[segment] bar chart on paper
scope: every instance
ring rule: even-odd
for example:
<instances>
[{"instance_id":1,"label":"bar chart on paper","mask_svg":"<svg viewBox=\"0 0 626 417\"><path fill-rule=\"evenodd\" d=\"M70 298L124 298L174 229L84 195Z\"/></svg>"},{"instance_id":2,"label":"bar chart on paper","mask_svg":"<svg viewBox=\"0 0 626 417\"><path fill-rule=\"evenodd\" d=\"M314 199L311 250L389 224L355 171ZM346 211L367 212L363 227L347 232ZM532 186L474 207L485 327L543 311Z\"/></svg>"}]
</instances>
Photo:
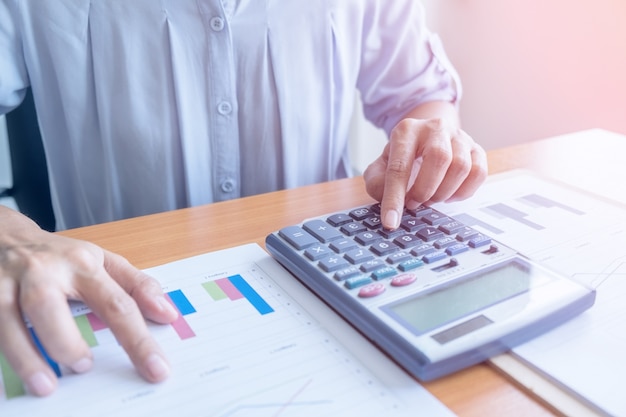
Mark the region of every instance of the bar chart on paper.
<instances>
[{"instance_id":1,"label":"bar chart on paper","mask_svg":"<svg viewBox=\"0 0 626 417\"><path fill-rule=\"evenodd\" d=\"M547 375L591 409L610 415L626 415L626 404L621 393L626 361L623 353L626 349L626 317L623 298L626 290L626 206L563 184L543 179L526 172L514 172L493 177L469 200L442 206L443 211L470 226L487 232L497 240L519 251L525 255L597 291L595 305L582 315L546 334L513 349L513 353L528 365L540 370L542 376Z\"/></svg>"},{"instance_id":2,"label":"bar chart on paper","mask_svg":"<svg viewBox=\"0 0 626 417\"><path fill-rule=\"evenodd\" d=\"M106 325L82 305L72 305L76 322L84 337L93 348L95 368L87 374L74 375L50 360L50 365L60 378L60 387L55 394L44 399L34 399L28 395L4 358L0 358L0 407L3 417L31 415L79 416L96 415L136 416L178 413L185 415L222 416L393 415L408 415L413 405L405 403L409 393L422 406L432 406L432 415L449 415L446 409L417 384L397 369L382 377L372 371L324 326L287 292L267 272L268 266L261 267L255 262L242 262L240 256L215 273L206 268L216 264L215 257L198 257L148 270L162 282L166 298L180 312L177 320L166 326L151 325L151 331L166 353L172 365L173 374L165 383L153 385L141 380ZM398 396L403 381L406 392ZM397 380L393 390L386 384ZM229 260L222 258L218 262L222 265Z\"/></svg>"}]
</instances>

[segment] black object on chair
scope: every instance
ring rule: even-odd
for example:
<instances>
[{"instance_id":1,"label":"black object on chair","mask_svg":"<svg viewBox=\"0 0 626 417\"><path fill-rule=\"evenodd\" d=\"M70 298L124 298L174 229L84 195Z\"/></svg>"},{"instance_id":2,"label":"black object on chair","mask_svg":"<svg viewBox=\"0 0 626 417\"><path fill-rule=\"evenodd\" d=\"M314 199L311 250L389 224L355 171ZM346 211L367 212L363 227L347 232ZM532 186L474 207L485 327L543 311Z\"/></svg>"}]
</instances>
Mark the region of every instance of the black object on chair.
<instances>
[{"instance_id":1,"label":"black object on chair","mask_svg":"<svg viewBox=\"0 0 626 417\"><path fill-rule=\"evenodd\" d=\"M13 197L20 211L31 218L43 229L54 232L56 224L51 202L50 191L46 159L38 123L32 92L29 88L23 102L15 109L6 115L6 120L13 179L13 187L5 192Z\"/></svg>"}]
</instances>

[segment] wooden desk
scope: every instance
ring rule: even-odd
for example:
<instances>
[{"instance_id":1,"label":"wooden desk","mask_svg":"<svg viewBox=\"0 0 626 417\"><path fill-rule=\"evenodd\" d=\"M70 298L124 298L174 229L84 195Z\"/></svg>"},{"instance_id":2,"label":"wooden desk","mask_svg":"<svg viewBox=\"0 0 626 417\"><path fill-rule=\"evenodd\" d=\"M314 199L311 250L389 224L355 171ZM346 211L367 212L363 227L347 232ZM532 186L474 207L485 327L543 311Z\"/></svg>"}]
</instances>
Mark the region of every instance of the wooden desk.
<instances>
[{"instance_id":1,"label":"wooden desk","mask_svg":"<svg viewBox=\"0 0 626 417\"><path fill-rule=\"evenodd\" d=\"M145 268L199 254L251 242L264 246L265 235L286 225L295 224L306 218L371 202L365 192L362 177L343 180L208 205L65 231L63 235L91 241L126 257L139 268ZM622 155L626 154L626 138L601 131L591 131L580 134L549 139L489 152L490 173L495 173L514 168L528 168L553 177L610 195L614 194L620 177L626 178L626 168L622 168ZM485 363L447 377L423 385L460 416L540 416L555 415L554 411ZM621 195L626 201L626 191L620 191Z\"/></svg>"}]
</instances>

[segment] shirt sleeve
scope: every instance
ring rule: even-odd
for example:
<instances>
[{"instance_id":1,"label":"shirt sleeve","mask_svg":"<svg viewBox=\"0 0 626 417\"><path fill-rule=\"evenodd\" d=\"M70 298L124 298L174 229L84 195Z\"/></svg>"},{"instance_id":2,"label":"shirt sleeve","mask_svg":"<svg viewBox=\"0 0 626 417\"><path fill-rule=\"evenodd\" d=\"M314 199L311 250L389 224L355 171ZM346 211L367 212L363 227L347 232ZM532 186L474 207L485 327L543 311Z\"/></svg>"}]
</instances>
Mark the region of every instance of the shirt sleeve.
<instances>
[{"instance_id":1,"label":"shirt sleeve","mask_svg":"<svg viewBox=\"0 0 626 417\"><path fill-rule=\"evenodd\" d=\"M21 41L18 28L19 20L16 12L17 8L16 0L2 0L0 3L0 64L0 107L0 115L7 113L20 104L23 99L25 94L25 90L28 86L28 78Z\"/></svg>"},{"instance_id":2,"label":"shirt sleeve","mask_svg":"<svg viewBox=\"0 0 626 417\"><path fill-rule=\"evenodd\" d=\"M409 0L379 1L370 1L363 27L363 50L357 86L360 92L366 118L389 133L405 114L420 104L430 101L447 101L457 104L461 96L461 84L458 75L446 55L439 37L426 27L423 8L419 1Z\"/></svg>"}]
</instances>

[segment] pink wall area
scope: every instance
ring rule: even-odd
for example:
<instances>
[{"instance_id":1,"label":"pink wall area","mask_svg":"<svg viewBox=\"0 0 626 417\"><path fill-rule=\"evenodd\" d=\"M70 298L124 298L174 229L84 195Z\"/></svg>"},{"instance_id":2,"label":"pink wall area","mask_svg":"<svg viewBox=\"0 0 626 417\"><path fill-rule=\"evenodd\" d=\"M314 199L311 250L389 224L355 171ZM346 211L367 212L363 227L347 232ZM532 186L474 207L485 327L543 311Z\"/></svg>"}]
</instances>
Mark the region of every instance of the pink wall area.
<instances>
[{"instance_id":1,"label":"pink wall area","mask_svg":"<svg viewBox=\"0 0 626 417\"><path fill-rule=\"evenodd\" d=\"M464 127L475 139L489 149L585 129L598 127L626 134L626 0L621 0L424 0L430 25L441 37L451 60L459 71L464 87L464 97L461 108Z\"/></svg>"}]
</instances>

